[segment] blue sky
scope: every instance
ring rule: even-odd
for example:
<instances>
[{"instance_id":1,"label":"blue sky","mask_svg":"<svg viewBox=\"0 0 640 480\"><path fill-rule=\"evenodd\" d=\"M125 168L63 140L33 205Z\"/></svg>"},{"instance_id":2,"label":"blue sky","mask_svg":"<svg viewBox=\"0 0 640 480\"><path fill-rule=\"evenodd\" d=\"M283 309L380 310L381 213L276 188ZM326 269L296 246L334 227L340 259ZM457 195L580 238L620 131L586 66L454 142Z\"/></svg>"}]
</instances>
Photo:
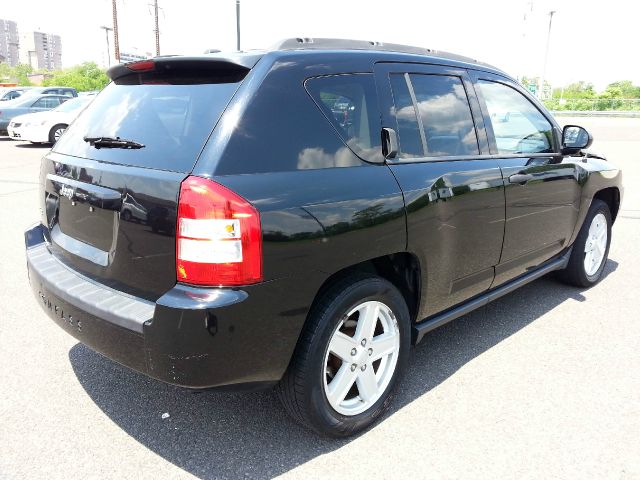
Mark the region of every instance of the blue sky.
<instances>
[{"instance_id":1,"label":"blue sky","mask_svg":"<svg viewBox=\"0 0 640 480\"><path fill-rule=\"evenodd\" d=\"M640 85L640 62L635 51L639 43L636 34L640 3L623 0L596 1L590 0L474 0L438 1L396 0L392 2L372 0L323 0L317 3L298 0L241 0L243 49L267 47L282 38L298 36L351 38L403 43L450 51L491 63L515 76L542 74L549 11L555 10L546 78L556 85L582 80L592 81L599 90L614 80L629 79ZM106 40L101 25L111 25L111 0L27 0L21 3L11 1L3 10L1 17L17 21L22 32L36 29L61 35L63 44L63 63L67 66L87 60L106 63ZM206 48L235 49L235 0L160 0L161 54L202 53ZM151 0L118 0L121 49L125 51L154 52L154 39Z\"/></svg>"}]
</instances>

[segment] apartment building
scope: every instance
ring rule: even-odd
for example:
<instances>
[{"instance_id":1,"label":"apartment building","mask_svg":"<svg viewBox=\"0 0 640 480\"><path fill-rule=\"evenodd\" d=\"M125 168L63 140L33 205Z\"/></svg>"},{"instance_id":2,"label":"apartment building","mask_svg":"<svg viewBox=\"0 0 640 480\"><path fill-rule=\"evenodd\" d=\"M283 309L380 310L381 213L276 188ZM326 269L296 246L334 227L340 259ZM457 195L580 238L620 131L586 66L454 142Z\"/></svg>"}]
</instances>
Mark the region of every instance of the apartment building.
<instances>
[{"instance_id":1,"label":"apartment building","mask_svg":"<svg viewBox=\"0 0 640 480\"><path fill-rule=\"evenodd\" d=\"M19 39L17 26L16 22L8 20L0 19L0 62L5 62L12 66L16 66L19 62Z\"/></svg>"},{"instance_id":2,"label":"apartment building","mask_svg":"<svg viewBox=\"0 0 640 480\"><path fill-rule=\"evenodd\" d=\"M47 70L56 70L62 68L62 46L60 36L41 32L29 32L20 35L20 62L31 65L36 70L46 69Z\"/></svg>"}]
</instances>

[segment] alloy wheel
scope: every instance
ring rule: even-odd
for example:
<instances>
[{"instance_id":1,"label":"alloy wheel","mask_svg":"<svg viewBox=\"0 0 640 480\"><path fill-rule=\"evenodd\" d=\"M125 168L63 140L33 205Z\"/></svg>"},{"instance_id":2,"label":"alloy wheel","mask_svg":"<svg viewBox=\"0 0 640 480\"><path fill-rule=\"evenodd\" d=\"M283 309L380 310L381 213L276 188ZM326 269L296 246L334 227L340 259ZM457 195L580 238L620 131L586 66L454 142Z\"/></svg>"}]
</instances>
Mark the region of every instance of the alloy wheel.
<instances>
[{"instance_id":1,"label":"alloy wheel","mask_svg":"<svg viewBox=\"0 0 640 480\"><path fill-rule=\"evenodd\" d=\"M601 266L606 253L608 230L607 220L603 213L599 213L593 217L585 244L584 253L584 265L585 273L589 276L594 276Z\"/></svg>"},{"instance_id":2,"label":"alloy wheel","mask_svg":"<svg viewBox=\"0 0 640 480\"><path fill-rule=\"evenodd\" d=\"M400 333L395 315L387 305L377 301L367 301L355 307L345 315L333 333L326 352L322 372L325 395L332 408L340 414L352 416L366 411L380 399L393 377L398 359L400 347Z\"/></svg>"}]
</instances>

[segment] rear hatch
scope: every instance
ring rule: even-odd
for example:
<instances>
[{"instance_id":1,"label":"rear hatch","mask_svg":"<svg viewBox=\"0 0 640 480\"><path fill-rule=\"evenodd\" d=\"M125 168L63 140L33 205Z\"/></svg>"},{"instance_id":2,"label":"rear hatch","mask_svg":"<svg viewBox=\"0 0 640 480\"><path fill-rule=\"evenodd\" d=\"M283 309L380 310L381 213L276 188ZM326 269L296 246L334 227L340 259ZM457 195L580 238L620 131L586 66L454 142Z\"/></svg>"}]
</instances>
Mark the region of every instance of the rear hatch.
<instances>
[{"instance_id":1,"label":"rear hatch","mask_svg":"<svg viewBox=\"0 0 640 480\"><path fill-rule=\"evenodd\" d=\"M172 57L114 67L109 71L112 81L66 131L55 147L42 161L40 182L45 187L42 196L42 223L46 226L52 253L72 269L118 290L154 301L176 283L175 250L176 215L180 185L193 168L206 141L250 67L229 59Z\"/></svg>"}]
</instances>

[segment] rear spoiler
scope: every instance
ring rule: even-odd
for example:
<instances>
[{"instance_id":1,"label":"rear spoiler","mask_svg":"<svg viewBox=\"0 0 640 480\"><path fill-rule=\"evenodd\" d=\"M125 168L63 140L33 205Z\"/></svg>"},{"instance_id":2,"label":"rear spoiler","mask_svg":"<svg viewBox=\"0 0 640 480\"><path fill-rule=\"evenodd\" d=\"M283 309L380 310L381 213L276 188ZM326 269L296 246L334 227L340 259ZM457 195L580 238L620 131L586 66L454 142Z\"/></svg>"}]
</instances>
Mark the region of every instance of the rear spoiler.
<instances>
[{"instance_id":1,"label":"rear spoiler","mask_svg":"<svg viewBox=\"0 0 640 480\"><path fill-rule=\"evenodd\" d=\"M109 68L106 72L110 79L114 81L123 77L135 74L155 72L159 75L181 72L188 73L214 73L231 76L235 75L244 76L254 67L263 54L244 54L240 53L235 55L228 55L210 54L199 56L162 56L140 61L119 64Z\"/></svg>"}]
</instances>

